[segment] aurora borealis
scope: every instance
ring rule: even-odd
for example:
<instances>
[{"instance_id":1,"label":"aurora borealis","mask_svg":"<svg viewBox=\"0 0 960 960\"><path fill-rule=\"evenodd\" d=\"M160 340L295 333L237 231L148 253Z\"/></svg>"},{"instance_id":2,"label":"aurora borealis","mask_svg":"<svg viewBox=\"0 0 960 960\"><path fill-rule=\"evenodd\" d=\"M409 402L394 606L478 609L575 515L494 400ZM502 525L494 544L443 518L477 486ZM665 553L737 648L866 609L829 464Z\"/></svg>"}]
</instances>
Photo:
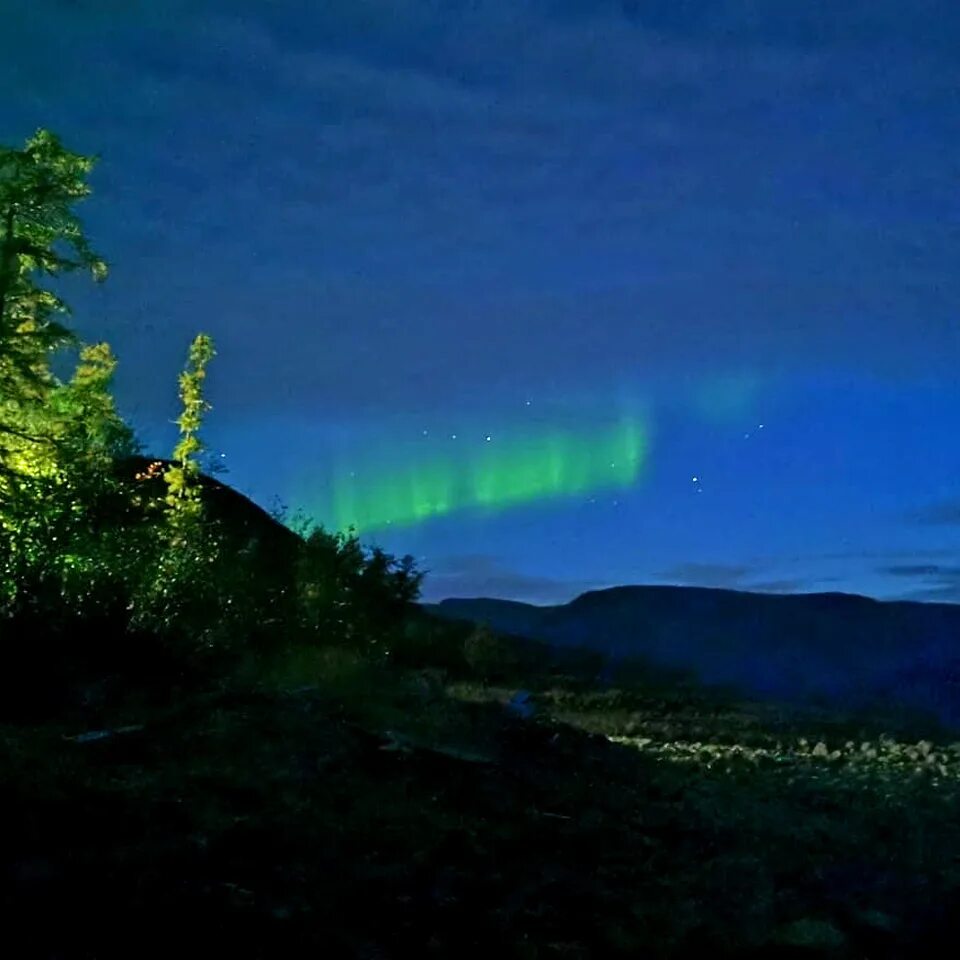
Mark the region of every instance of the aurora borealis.
<instances>
[{"instance_id":1,"label":"aurora borealis","mask_svg":"<svg viewBox=\"0 0 960 960\"><path fill-rule=\"evenodd\" d=\"M343 530L353 527L363 534L394 524L408 525L458 511L474 509L492 512L527 503L574 496L600 490L621 489L635 485L641 473L646 449L646 431L638 420L631 418L584 436L560 431L496 441L488 434L473 454L439 456L412 449L406 456L397 450L388 450L359 469L356 460L347 460L334 471L330 501L312 502L308 494L299 505L307 514L321 519L331 528Z\"/></svg>"},{"instance_id":2,"label":"aurora borealis","mask_svg":"<svg viewBox=\"0 0 960 960\"><path fill-rule=\"evenodd\" d=\"M78 329L109 338L119 359L118 399L152 453L173 447L177 373L188 342L202 329L217 341L205 438L227 481L269 508L275 500L330 527L349 527L428 568L427 597L486 594L548 603L616 583L684 583L786 592L842 590L880 597L960 600L960 390L960 242L957 186L960 7L954 0L855 0L834 4L786 0L448 0L168 0L162 3L8 0L0 49L0 140L14 144L46 125L77 150L100 156L84 216L91 239L112 265L105 286L68 290Z\"/></svg>"}]
</instances>

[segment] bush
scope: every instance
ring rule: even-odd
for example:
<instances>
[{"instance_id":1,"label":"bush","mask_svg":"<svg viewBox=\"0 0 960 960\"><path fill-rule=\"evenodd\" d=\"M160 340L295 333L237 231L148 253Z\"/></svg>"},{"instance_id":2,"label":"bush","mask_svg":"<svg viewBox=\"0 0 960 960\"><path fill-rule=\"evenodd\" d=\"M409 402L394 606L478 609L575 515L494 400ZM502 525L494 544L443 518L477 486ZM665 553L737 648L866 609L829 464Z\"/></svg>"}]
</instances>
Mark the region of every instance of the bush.
<instances>
[{"instance_id":1,"label":"bush","mask_svg":"<svg viewBox=\"0 0 960 960\"><path fill-rule=\"evenodd\" d=\"M501 681L509 678L515 673L519 665L519 658L517 652L509 642L493 633L487 624L478 624L466 638L463 645L463 656L471 670L481 679L487 681Z\"/></svg>"},{"instance_id":2,"label":"bush","mask_svg":"<svg viewBox=\"0 0 960 960\"><path fill-rule=\"evenodd\" d=\"M305 537L296 562L294 593L294 621L299 635L311 638L316 642L354 646L372 654L389 655L392 642L396 640L410 606L418 597L423 575L417 571L412 556L398 560L378 548L364 549L354 533L330 533L316 526Z\"/></svg>"},{"instance_id":3,"label":"bush","mask_svg":"<svg viewBox=\"0 0 960 960\"><path fill-rule=\"evenodd\" d=\"M395 641L391 651L391 659L397 666L415 669L431 668L440 670L451 676L466 677L470 672L464 656L464 640L472 627L463 623L441 620L420 610L405 619L401 636Z\"/></svg>"}]
</instances>

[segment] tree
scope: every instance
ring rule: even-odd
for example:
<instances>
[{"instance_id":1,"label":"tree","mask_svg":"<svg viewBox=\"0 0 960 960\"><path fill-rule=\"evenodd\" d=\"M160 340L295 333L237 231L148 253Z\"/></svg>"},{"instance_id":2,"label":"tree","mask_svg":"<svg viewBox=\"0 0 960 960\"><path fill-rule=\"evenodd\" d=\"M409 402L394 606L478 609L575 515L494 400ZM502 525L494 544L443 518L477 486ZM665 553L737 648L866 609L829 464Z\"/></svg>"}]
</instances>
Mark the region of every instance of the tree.
<instances>
[{"instance_id":1,"label":"tree","mask_svg":"<svg viewBox=\"0 0 960 960\"><path fill-rule=\"evenodd\" d=\"M114 461L133 450L132 432L116 413L110 389L116 362L106 343L82 347L73 379L53 387L38 419L50 448L25 460L25 467L14 477L7 477L7 496L0 506L0 594L12 600L28 586L36 593L44 582L64 607L89 606L94 583L101 583L107 593L116 593L116 583L106 586L111 569L130 571L129 558L114 557L119 540L106 532L122 524L129 511L129 500L115 477Z\"/></svg>"},{"instance_id":2,"label":"tree","mask_svg":"<svg viewBox=\"0 0 960 960\"><path fill-rule=\"evenodd\" d=\"M86 180L96 160L66 150L54 134L41 129L20 149L0 147L0 486L0 495L12 495L11 481L20 476L54 473L51 449L54 442L46 405L58 384L50 368L51 352L77 339L59 319L70 314L68 305L41 281L81 269L89 270L96 282L106 278L106 262L91 249L73 207L92 192Z\"/></svg>"},{"instance_id":3,"label":"tree","mask_svg":"<svg viewBox=\"0 0 960 960\"><path fill-rule=\"evenodd\" d=\"M132 453L136 447L132 431L117 413L111 390L117 362L108 343L81 346L78 362L71 380L53 389L49 398L50 431L58 449L58 460L74 474L79 470L100 475L110 471L115 461Z\"/></svg>"},{"instance_id":4,"label":"tree","mask_svg":"<svg viewBox=\"0 0 960 960\"><path fill-rule=\"evenodd\" d=\"M204 390L207 367L215 355L214 343L208 334L197 334L189 349L187 363L179 378L179 388L182 410L177 422L181 435L173 454L174 464L166 470L165 479L168 490L166 501L171 510L171 520L174 524L198 518L201 511L201 503L197 480L200 470L197 458L204 448L198 435L205 415L211 408L205 397Z\"/></svg>"},{"instance_id":5,"label":"tree","mask_svg":"<svg viewBox=\"0 0 960 960\"><path fill-rule=\"evenodd\" d=\"M91 193L87 180L95 159L66 150L54 134L41 129L20 149L0 148L0 622L26 624L26 635L46 634L70 645L81 625L99 624L103 635L153 637L166 649L214 657L261 636L283 638L287 630L314 638L359 644L385 655L410 604L417 598L422 577L410 556L398 560L378 549L365 550L353 533L332 535L319 530L287 550L285 559L271 555L260 541L207 508L210 485L200 474L201 428L209 407L204 394L207 366L215 355L212 339L203 333L194 339L180 379L180 437L170 464L155 463L131 480L117 461L136 451L131 431L117 414L110 388L117 361L105 343L81 347L73 379L60 381L50 364L55 350L79 343L64 321L70 308L45 282L72 271L88 270L97 282L106 277L106 263L90 247L73 207Z\"/></svg>"},{"instance_id":6,"label":"tree","mask_svg":"<svg viewBox=\"0 0 960 960\"><path fill-rule=\"evenodd\" d=\"M364 549L354 531L330 533L318 526L306 533L296 562L295 581L296 620L301 633L321 643L345 643L383 653L389 653L390 635L397 631L411 605L419 596L423 575L416 568L413 556L397 559L377 547Z\"/></svg>"},{"instance_id":7,"label":"tree","mask_svg":"<svg viewBox=\"0 0 960 960\"><path fill-rule=\"evenodd\" d=\"M196 458L203 448L199 435L205 413L211 408L204 394L207 366L215 355L213 340L206 334L198 334L191 343L186 364L179 377L179 393L182 406L178 423L180 436L173 453L173 461L163 473L167 494L157 505L163 508L152 557L135 592L131 606L134 624L170 635L192 634L198 648L213 648L230 627L224 607L236 607L232 580L237 581L238 570L231 571L225 561L220 525L206 518L200 484L200 470Z\"/></svg>"},{"instance_id":8,"label":"tree","mask_svg":"<svg viewBox=\"0 0 960 960\"><path fill-rule=\"evenodd\" d=\"M91 249L73 206L91 193L87 180L95 159L66 150L54 134L41 129L20 149L0 147L0 598L12 599L47 590L53 596L90 596L90 585L104 561L102 526L115 511L118 489L111 476L112 461L135 450L132 433L116 412L110 389L116 361L106 343L81 347L73 379L65 383L55 376L50 363L56 350L79 341L61 320L70 313L68 306L45 282L76 270L89 270L96 282L106 278L105 261Z\"/></svg>"}]
</instances>

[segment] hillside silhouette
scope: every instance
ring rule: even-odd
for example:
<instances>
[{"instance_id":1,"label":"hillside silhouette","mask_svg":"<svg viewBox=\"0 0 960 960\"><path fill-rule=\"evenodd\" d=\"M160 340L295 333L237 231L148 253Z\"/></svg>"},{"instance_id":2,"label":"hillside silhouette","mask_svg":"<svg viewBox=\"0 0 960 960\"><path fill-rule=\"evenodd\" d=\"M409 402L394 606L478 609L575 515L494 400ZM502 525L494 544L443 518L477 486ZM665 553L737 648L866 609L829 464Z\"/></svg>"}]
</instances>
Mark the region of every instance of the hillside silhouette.
<instances>
[{"instance_id":1,"label":"hillside silhouette","mask_svg":"<svg viewBox=\"0 0 960 960\"><path fill-rule=\"evenodd\" d=\"M866 707L881 704L928 710L951 724L960 723L960 605L882 601L841 593L776 595L691 587L630 586L588 592L563 605L539 606L493 599L447 599L428 608L439 616L485 623L499 631L559 645L587 648L613 659L645 658L659 665L690 670L705 683L735 686L746 693L790 700L824 701Z\"/></svg>"}]
</instances>

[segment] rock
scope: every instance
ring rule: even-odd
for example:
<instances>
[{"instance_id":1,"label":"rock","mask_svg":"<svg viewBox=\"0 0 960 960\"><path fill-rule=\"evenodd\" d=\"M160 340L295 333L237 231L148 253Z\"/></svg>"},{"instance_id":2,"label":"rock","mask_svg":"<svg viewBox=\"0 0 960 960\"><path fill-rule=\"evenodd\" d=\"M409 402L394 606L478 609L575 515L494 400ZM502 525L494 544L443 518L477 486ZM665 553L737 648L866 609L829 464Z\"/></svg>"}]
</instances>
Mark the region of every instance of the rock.
<instances>
[{"instance_id":1,"label":"rock","mask_svg":"<svg viewBox=\"0 0 960 960\"><path fill-rule=\"evenodd\" d=\"M144 729L143 725L130 725L113 729L90 731L71 736L65 736L64 739L80 744L88 743L108 739L115 736L139 732Z\"/></svg>"},{"instance_id":2,"label":"rock","mask_svg":"<svg viewBox=\"0 0 960 960\"><path fill-rule=\"evenodd\" d=\"M507 712L522 719L528 719L534 716L536 711L531 695L528 691L522 690L516 692L507 703L505 706Z\"/></svg>"}]
</instances>

